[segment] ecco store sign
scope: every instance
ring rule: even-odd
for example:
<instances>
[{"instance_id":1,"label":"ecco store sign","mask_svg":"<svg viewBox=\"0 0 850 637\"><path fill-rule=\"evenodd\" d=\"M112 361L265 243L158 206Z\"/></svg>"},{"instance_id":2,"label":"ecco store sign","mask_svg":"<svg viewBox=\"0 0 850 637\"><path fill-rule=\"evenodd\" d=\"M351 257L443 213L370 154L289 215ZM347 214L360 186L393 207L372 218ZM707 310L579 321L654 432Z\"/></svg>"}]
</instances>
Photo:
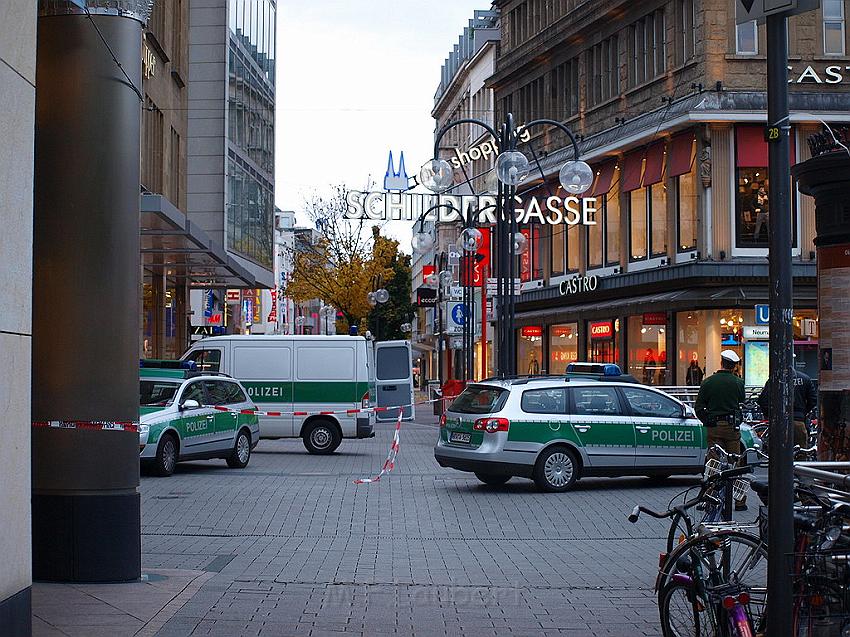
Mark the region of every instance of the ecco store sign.
<instances>
[{"instance_id":1,"label":"ecco store sign","mask_svg":"<svg viewBox=\"0 0 850 637\"><path fill-rule=\"evenodd\" d=\"M595 275L587 276L575 277L562 281L559 285L559 293L563 296L585 292L591 292L596 290L598 286L598 277Z\"/></svg>"},{"instance_id":2,"label":"ecco store sign","mask_svg":"<svg viewBox=\"0 0 850 637\"><path fill-rule=\"evenodd\" d=\"M489 195L429 195L420 193L372 192L349 191L346 196L346 218L353 219L414 221L423 217L428 221L445 222L462 221L470 215L476 219L478 224L496 224L496 197ZM554 225L565 224L569 226L580 225L591 226L596 224L597 199L593 197L566 197L550 196L546 198L516 196L514 214L518 224L536 223Z\"/></svg>"},{"instance_id":3,"label":"ecco store sign","mask_svg":"<svg viewBox=\"0 0 850 637\"><path fill-rule=\"evenodd\" d=\"M830 65L817 69L810 65L800 72L799 68L795 71L794 66L788 65L789 77L788 84L808 84L812 83L823 84L838 84L845 81L845 74L850 71L850 65Z\"/></svg>"}]
</instances>

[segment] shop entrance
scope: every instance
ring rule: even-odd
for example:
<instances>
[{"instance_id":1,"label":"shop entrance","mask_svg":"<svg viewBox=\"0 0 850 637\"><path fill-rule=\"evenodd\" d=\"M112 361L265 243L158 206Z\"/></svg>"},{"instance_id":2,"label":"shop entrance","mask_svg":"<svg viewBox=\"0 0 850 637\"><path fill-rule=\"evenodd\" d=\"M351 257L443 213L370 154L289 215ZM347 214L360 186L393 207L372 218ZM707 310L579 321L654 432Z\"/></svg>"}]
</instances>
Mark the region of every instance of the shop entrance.
<instances>
[{"instance_id":1,"label":"shop entrance","mask_svg":"<svg viewBox=\"0 0 850 637\"><path fill-rule=\"evenodd\" d=\"M617 363L617 355L615 345L613 340L596 340L590 342L589 350L589 362L600 363Z\"/></svg>"},{"instance_id":2,"label":"shop entrance","mask_svg":"<svg viewBox=\"0 0 850 637\"><path fill-rule=\"evenodd\" d=\"M618 363L619 359L619 351L617 345L617 339L619 328L618 321L608 320L604 321L596 321L588 322L587 326L588 340L588 361L598 363Z\"/></svg>"}]
</instances>

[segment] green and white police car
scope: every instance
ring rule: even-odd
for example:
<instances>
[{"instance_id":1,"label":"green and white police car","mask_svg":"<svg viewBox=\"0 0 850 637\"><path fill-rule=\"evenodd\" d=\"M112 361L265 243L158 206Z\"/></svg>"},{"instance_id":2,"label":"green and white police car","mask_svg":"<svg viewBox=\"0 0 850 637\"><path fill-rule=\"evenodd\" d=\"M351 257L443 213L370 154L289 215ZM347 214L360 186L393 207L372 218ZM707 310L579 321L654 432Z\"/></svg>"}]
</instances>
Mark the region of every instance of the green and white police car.
<instances>
[{"instance_id":1,"label":"green and white police car","mask_svg":"<svg viewBox=\"0 0 850 637\"><path fill-rule=\"evenodd\" d=\"M140 372L140 461L143 466L150 466L157 475L168 476L172 474L178 461L218 458L225 459L230 468L244 468L248 464L252 450L259 440L259 423L257 415L237 413L239 410L256 408L239 382L225 375L193 371L194 364L171 361L142 361ZM214 406L225 406L235 411L218 411Z\"/></svg>"},{"instance_id":2,"label":"green and white police car","mask_svg":"<svg viewBox=\"0 0 850 637\"><path fill-rule=\"evenodd\" d=\"M580 477L643 475L655 477L703 473L706 454L706 430L690 407L659 390L620 379L619 367L612 365L604 368L604 373L485 381L469 385L451 405L441 419L435 457L440 466L474 473L482 482L493 485L505 484L512 476L531 478L541 490L552 492L567 491ZM743 448L759 447L758 440L746 426L742 426Z\"/></svg>"}]
</instances>

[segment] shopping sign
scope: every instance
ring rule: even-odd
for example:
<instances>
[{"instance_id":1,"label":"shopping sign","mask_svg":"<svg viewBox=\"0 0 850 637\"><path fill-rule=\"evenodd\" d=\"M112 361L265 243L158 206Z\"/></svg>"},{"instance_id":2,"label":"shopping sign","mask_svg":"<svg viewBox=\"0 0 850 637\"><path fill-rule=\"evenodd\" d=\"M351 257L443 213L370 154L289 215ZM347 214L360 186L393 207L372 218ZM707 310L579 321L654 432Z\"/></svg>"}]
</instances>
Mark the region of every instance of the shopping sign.
<instances>
[{"instance_id":1,"label":"shopping sign","mask_svg":"<svg viewBox=\"0 0 850 637\"><path fill-rule=\"evenodd\" d=\"M429 287L419 287L416 291L417 296L416 305L420 307L427 307L431 308L436 307L437 299L437 290Z\"/></svg>"},{"instance_id":2,"label":"shopping sign","mask_svg":"<svg viewBox=\"0 0 850 637\"><path fill-rule=\"evenodd\" d=\"M591 339L611 339L614 331L613 321L605 321L603 322L594 322L590 324L590 335Z\"/></svg>"}]
</instances>

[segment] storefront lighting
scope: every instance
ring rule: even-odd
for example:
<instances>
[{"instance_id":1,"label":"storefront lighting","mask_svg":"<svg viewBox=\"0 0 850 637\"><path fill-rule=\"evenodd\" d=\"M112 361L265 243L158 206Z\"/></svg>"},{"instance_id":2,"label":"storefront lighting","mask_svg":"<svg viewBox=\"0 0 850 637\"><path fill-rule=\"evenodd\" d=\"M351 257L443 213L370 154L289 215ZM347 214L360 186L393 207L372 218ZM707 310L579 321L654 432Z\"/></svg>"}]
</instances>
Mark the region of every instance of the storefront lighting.
<instances>
[{"instance_id":1,"label":"storefront lighting","mask_svg":"<svg viewBox=\"0 0 850 637\"><path fill-rule=\"evenodd\" d=\"M665 329L663 327L659 328L659 334L663 334L665 333Z\"/></svg>"},{"instance_id":2,"label":"storefront lighting","mask_svg":"<svg viewBox=\"0 0 850 637\"><path fill-rule=\"evenodd\" d=\"M646 327L642 327L641 329L641 333L643 334L646 333L647 329Z\"/></svg>"}]
</instances>

